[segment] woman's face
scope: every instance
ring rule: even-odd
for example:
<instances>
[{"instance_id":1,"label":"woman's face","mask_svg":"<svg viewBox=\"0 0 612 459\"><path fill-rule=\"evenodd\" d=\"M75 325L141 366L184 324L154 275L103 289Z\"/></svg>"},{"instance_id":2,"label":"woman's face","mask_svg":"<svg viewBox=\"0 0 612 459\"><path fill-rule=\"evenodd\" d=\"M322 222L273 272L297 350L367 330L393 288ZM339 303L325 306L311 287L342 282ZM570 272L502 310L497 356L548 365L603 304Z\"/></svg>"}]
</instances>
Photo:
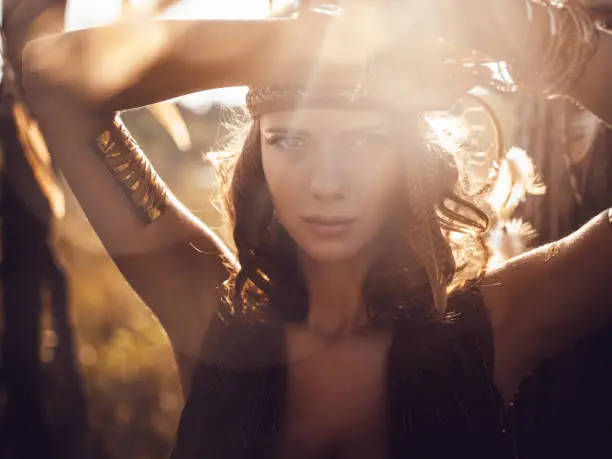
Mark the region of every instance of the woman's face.
<instances>
[{"instance_id":1,"label":"woman's face","mask_svg":"<svg viewBox=\"0 0 612 459\"><path fill-rule=\"evenodd\" d=\"M372 246L393 208L393 202L399 193L403 168L398 149L391 134L389 121L385 113L372 110L311 109L307 110L276 112L261 117L262 153L263 169L275 208L277 218L306 256L317 261L329 263L348 260Z\"/></svg>"}]
</instances>

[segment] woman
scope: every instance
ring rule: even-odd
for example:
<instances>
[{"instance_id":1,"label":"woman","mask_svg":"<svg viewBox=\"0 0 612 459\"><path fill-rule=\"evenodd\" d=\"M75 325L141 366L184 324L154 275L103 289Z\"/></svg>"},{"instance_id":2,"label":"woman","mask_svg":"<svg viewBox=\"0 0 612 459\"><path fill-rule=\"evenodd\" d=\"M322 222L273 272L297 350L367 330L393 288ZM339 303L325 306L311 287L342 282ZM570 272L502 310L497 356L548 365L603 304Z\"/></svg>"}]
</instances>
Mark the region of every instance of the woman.
<instances>
[{"instance_id":1,"label":"woman","mask_svg":"<svg viewBox=\"0 0 612 459\"><path fill-rule=\"evenodd\" d=\"M187 402L181 422L174 457L440 457L444 454L498 458L511 453L503 413L524 375L541 359L590 331L611 315L607 306L588 301L606 296L612 238L607 215L601 215L572 236L513 260L494 272L477 272L479 279L447 298L447 289L460 272L450 245L460 233L473 248L487 217L456 190L457 170L449 154L420 138L416 115L426 108L438 107L454 94L444 73L410 51L407 40L439 35L438 28L421 27L418 35L407 34L392 20L381 25L368 13L369 22L312 16L295 21L257 22L142 22L45 38L31 43L23 56L27 91L53 154L103 243L130 283L160 319L175 349ZM196 90L228 85L249 85L248 107L254 120L241 153L229 165L226 196L237 251L233 254L169 194L114 112ZM511 61L518 81L552 92L562 90L611 121L612 41L578 9L556 9L519 0L496 2L494 7L440 0L441 9L413 23L419 25L442 18L441 35L465 46ZM369 72L353 71L364 54L372 55L368 32L387 31ZM522 45L502 31L532 37L532 54L517 58ZM478 264L478 250L461 249L468 267ZM113 42L131 66L107 51ZM380 3L355 2L363 7Z\"/></svg>"}]
</instances>

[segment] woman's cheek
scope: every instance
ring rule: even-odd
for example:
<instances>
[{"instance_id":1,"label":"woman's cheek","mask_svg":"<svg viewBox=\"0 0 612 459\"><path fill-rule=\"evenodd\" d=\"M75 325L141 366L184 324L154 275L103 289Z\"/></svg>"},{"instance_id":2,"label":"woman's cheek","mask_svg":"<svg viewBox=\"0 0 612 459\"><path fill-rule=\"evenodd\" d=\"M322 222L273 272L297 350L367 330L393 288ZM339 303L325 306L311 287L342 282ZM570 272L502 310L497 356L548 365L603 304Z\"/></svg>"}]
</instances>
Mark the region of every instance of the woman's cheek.
<instances>
[{"instance_id":1,"label":"woman's cheek","mask_svg":"<svg viewBox=\"0 0 612 459\"><path fill-rule=\"evenodd\" d=\"M274 205L277 217L283 222L290 223L296 216L303 207L305 188L302 183L302 174L294 168L286 165L276 164L264 169L268 186Z\"/></svg>"},{"instance_id":2,"label":"woman's cheek","mask_svg":"<svg viewBox=\"0 0 612 459\"><path fill-rule=\"evenodd\" d=\"M383 213L390 207L391 201L396 198L402 187L403 174L401 162L394 153L386 151L383 151L373 154L370 162L363 170L368 172L364 176L363 184L366 191L367 198L370 202L370 207L374 208Z\"/></svg>"}]
</instances>

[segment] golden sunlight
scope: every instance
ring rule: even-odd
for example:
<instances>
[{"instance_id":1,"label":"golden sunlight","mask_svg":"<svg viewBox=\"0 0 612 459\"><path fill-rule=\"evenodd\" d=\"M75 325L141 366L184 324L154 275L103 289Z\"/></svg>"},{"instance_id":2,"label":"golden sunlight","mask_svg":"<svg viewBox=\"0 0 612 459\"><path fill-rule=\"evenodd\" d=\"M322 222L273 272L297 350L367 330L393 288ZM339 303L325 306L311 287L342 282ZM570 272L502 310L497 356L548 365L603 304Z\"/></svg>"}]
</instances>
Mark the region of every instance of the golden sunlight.
<instances>
[{"instance_id":1,"label":"golden sunlight","mask_svg":"<svg viewBox=\"0 0 612 459\"><path fill-rule=\"evenodd\" d=\"M161 17L176 19L206 19L217 18L221 19L238 18L258 18L265 17L269 11L269 0L179 0L164 13ZM115 21L120 17L124 6L147 9L159 2L153 0L68 0L66 20L66 30L73 30L102 25Z\"/></svg>"},{"instance_id":2,"label":"golden sunlight","mask_svg":"<svg viewBox=\"0 0 612 459\"><path fill-rule=\"evenodd\" d=\"M198 0L183 0L167 10L163 17L175 19L200 19L223 18L223 19L262 18L267 16L269 11L269 0L210 0L206 1Z\"/></svg>"}]
</instances>

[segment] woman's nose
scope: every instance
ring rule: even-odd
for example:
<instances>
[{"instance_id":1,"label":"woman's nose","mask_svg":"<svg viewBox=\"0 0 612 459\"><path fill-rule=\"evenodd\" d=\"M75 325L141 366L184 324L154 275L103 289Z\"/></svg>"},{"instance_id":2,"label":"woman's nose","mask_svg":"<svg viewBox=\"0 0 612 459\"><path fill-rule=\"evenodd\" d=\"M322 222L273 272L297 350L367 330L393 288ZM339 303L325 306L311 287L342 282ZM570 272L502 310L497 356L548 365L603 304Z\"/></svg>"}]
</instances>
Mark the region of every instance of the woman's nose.
<instances>
[{"instance_id":1,"label":"woman's nose","mask_svg":"<svg viewBox=\"0 0 612 459\"><path fill-rule=\"evenodd\" d=\"M310 180L310 191L315 198L321 200L337 200L345 197L347 190L347 172L344 166L332 149L332 148L321 149L314 155Z\"/></svg>"}]
</instances>

